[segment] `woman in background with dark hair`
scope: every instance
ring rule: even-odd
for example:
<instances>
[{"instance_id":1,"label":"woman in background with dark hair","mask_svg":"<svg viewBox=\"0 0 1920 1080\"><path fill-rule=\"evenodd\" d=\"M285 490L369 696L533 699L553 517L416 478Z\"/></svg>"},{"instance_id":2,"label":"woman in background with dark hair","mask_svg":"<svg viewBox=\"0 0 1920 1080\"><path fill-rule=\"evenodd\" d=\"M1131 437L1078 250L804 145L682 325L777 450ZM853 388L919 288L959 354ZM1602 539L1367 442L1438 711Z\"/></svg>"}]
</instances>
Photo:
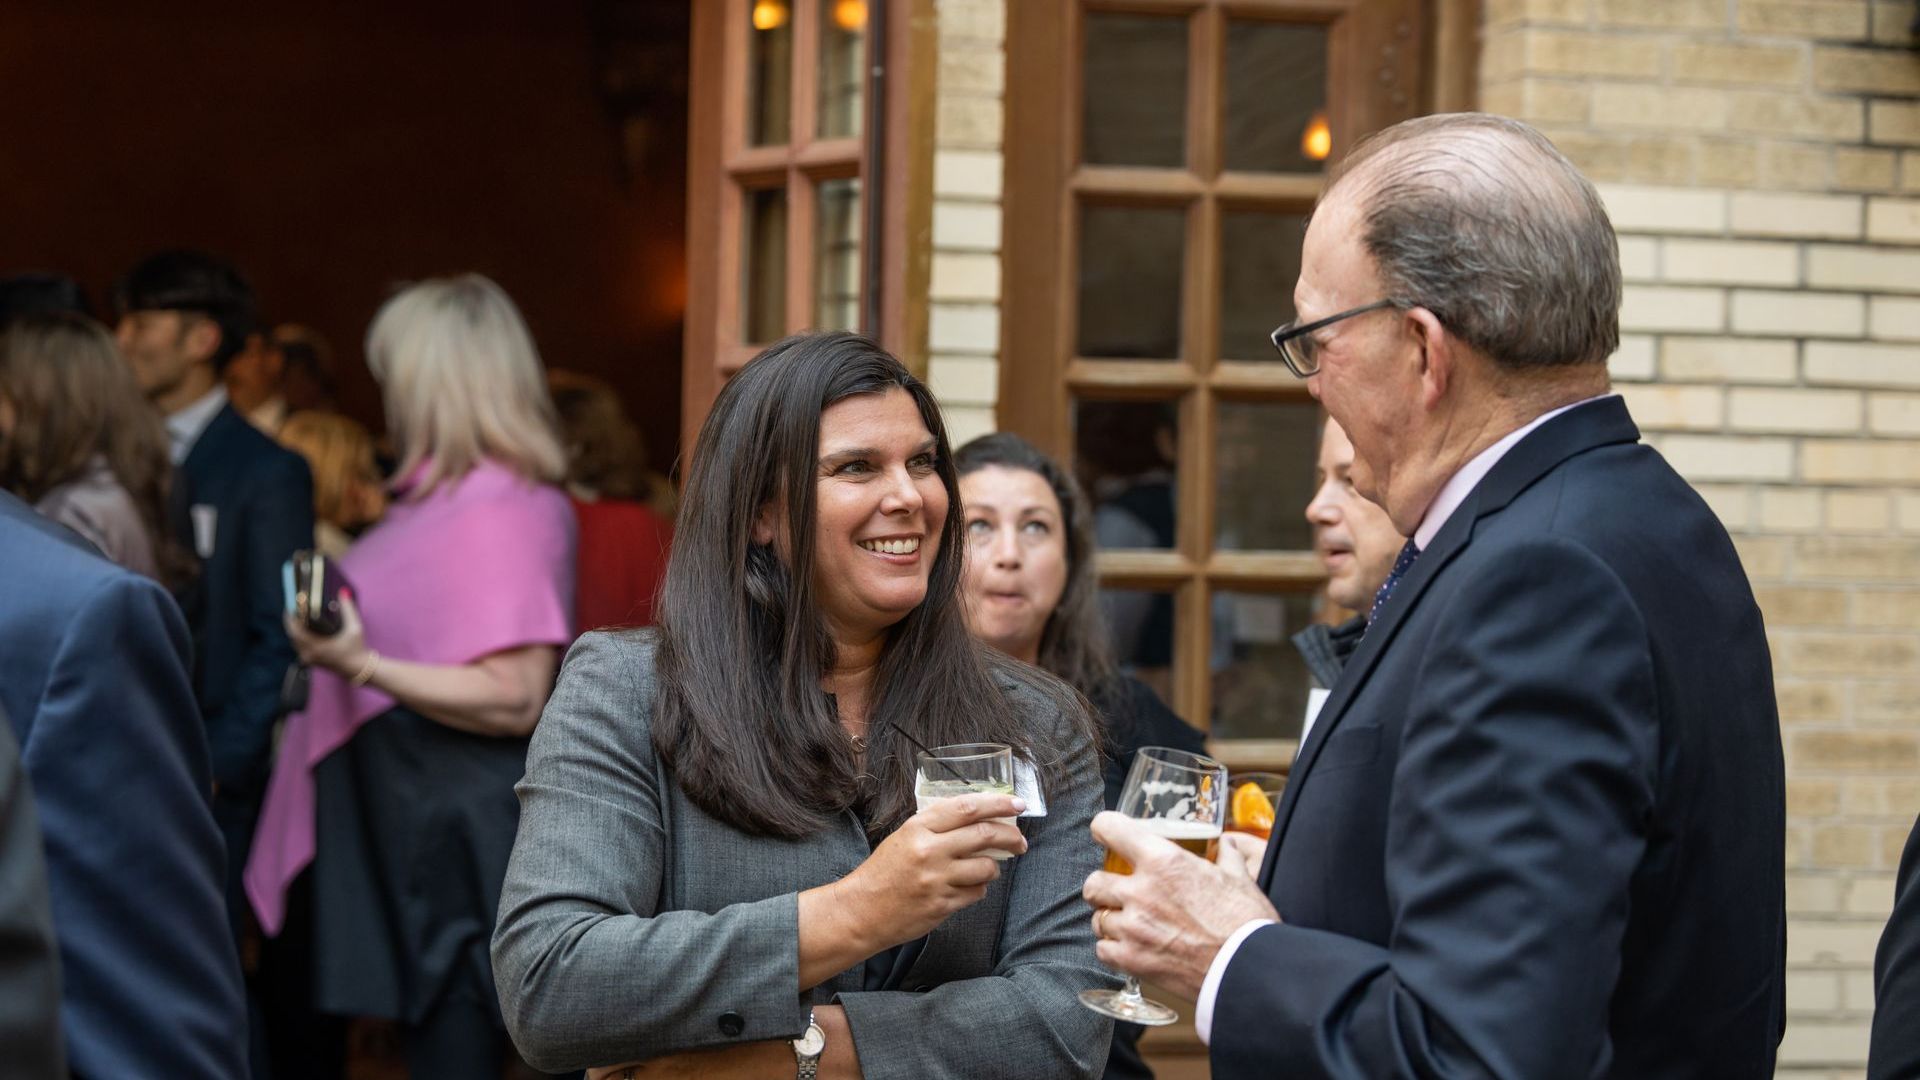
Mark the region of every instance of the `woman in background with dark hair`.
<instances>
[{"instance_id":1,"label":"woman in background with dark hair","mask_svg":"<svg viewBox=\"0 0 1920 1080\"><path fill-rule=\"evenodd\" d=\"M1057 680L986 650L968 635L957 594L963 559L957 483L931 393L890 355L856 334L798 335L770 348L727 384L702 428L684 491L676 542L654 630L585 636L574 646L535 738L520 792L523 811L493 945L498 984L507 1021L527 1061L549 1071L634 1061L595 1076L850 1077L1097 1077L1109 1046L1109 1022L1079 1005L1077 991L1116 982L1099 964L1079 882L1101 857L1084 833L1098 806L1097 734L1074 694ZM980 742L1012 746L1029 801L980 792L916 807L916 748Z\"/></svg>"},{"instance_id":2,"label":"woman in background with dark hair","mask_svg":"<svg viewBox=\"0 0 1920 1080\"><path fill-rule=\"evenodd\" d=\"M965 516L968 558L964 589L969 625L975 636L1003 652L1054 674L1087 696L1105 725L1107 806L1113 806L1138 747L1157 744L1205 754L1203 736L1170 710L1150 688L1118 671L1110 650L1097 588L1091 508L1078 483L1049 457L1016 434L996 433L970 440L955 456Z\"/></svg>"},{"instance_id":3,"label":"woman in background with dark hair","mask_svg":"<svg viewBox=\"0 0 1920 1080\"><path fill-rule=\"evenodd\" d=\"M578 633L610 627L650 626L672 539L672 491L665 479L649 472L639 431L627 417L615 392L604 381L562 369L547 373L568 456L567 490L579 525L575 623Z\"/></svg>"},{"instance_id":4,"label":"woman in background with dark hair","mask_svg":"<svg viewBox=\"0 0 1920 1080\"><path fill-rule=\"evenodd\" d=\"M193 574L192 559L171 541L167 521L168 495L172 480L167 437L159 416L151 409L107 330L86 316L74 314L32 314L15 319L0 336L0 486L82 535L116 563L172 586Z\"/></svg>"},{"instance_id":5,"label":"woman in background with dark hair","mask_svg":"<svg viewBox=\"0 0 1920 1080\"><path fill-rule=\"evenodd\" d=\"M1105 805L1114 808L1136 751L1143 746L1166 746L1205 754L1204 737L1174 714L1149 687L1118 672L1110 653L1097 592L1091 510L1078 484L1048 456L1015 434L995 433L970 441L956 453L967 540L967 563L964 588L969 625L974 635L1004 653L1055 674L1086 696L1105 725ZM1118 1023L1105 1075L1109 1078L1152 1077L1136 1047L1143 1028Z\"/></svg>"}]
</instances>

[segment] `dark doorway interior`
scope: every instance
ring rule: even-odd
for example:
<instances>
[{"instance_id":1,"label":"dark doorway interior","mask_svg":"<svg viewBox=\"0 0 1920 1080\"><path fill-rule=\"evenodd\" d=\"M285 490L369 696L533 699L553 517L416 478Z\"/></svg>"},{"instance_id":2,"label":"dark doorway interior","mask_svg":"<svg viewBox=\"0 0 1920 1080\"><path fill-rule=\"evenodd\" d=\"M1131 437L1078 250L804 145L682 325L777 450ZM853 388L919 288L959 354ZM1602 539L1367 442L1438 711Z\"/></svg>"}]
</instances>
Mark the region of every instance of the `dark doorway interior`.
<instances>
[{"instance_id":1,"label":"dark doorway interior","mask_svg":"<svg viewBox=\"0 0 1920 1080\"><path fill-rule=\"evenodd\" d=\"M289 0L172 4L75 0L10 0L0 14L0 273L52 269L78 276L101 308L111 279L137 257L162 246L198 245L234 258L254 281L269 320L311 324L334 344L347 411L378 426L379 396L363 364L361 340L371 315L396 282L472 268L496 278L523 307L547 363L608 377L643 428L655 467L666 470L679 442L689 0L420 0L317 5Z\"/></svg>"}]
</instances>

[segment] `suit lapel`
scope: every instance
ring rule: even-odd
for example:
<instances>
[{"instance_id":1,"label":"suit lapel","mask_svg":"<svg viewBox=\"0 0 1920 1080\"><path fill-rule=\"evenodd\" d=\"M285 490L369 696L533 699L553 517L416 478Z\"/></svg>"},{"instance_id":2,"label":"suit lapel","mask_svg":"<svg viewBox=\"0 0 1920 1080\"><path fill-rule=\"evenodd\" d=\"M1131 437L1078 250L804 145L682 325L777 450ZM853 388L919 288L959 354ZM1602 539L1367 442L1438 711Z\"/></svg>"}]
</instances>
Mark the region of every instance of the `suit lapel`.
<instances>
[{"instance_id":1,"label":"suit lapel","mask_svg":"<svg viewBox=\"0 0 1920 1080\"><path fill-rule=\"evenodd\" d=\"M1508 451L1454 513L1398 585L1375 627L1371 626L1334 687L1305 743L1298 750L1275 820L1259 880L1270 889L1273 868L1300 793L1321 750L1376 667L1383 654L1428 587L1470 541L1479 518L1504 508L1521 492L1573 456L1599 446L1637 442L1640 436L1621 398L1612 396L1572 409L1540 426Z\"/></svg>"},{"instance_id":2,"label":"suit lapel","mask_svg":"<svg viewBox=\"0 0 1920 1080\"><path fill-rule=\"evenodd\" d=\"M1375 625L1370 625L1358 649L1349 660L1306 740L1298 751L1276 814L1261 880L1267 881L1300 793L1323 746L1342 721L1351 704L1404 621L1434 579L1471 538L1471 515L1457 513L1442 529L1430 548L1423 552L1397 586Z\"/></svg>"},{"instance_id":3,"label":"suit lapel","mask_svg":"<svg viewBox=\"0 0 1920 1080\"><path fill-rule=\"evenodd\" d=\"M193 443L180 468L198 477L226 455L224 445L230 436L233 423L245 423L229 403L221 407Z\"/></svg>"}]
</instances>

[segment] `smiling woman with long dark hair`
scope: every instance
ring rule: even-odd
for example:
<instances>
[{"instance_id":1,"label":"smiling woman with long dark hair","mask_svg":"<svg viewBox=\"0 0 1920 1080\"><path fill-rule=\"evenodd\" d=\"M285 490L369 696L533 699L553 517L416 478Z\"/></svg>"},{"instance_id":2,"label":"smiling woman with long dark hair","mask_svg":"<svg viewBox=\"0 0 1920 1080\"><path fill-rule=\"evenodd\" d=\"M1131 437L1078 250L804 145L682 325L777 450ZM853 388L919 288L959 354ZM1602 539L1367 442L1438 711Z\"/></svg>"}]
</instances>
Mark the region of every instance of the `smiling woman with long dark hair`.
<instances>
[{"instance_id":1,"label":"smiling woman with long dark hair","mask_svg":"<svg viewBox=\"0 0 1920 1080\"><path fill-rule=\"evenodd\" d=\"M573 649L534 742L521 792L522 818L494 942L497 979L508 1023L529 1062L551 1071L632 1062L595 1075L889 1077L1098 1076L1110 1025L1078 1004L1077 990L1114 982L1098 963L1078 883L1100 858L1084 832L1101 799L1097 736L1071 688L972 641L957 596L963 561L958 485L933 397L899 362L859 335L833 333L793 337L766 350L724 389L698 437L655 630L586 635ZM1018 826L1001 822L1026 804L1005 795L974 794L915 809L916 748L975 742L1006 743L1035 780Z\"/></svg>"}]
</instances>

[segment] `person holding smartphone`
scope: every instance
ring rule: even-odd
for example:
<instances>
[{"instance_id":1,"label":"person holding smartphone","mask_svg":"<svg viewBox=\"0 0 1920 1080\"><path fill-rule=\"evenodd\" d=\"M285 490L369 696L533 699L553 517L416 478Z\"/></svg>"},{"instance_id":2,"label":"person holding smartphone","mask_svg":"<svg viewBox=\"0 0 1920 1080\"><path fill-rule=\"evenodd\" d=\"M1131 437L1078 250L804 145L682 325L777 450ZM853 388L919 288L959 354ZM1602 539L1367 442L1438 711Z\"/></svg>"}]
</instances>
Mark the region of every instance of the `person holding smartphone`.
<instances>
[{"instance_id":1,"label":"person holding smartphone","mask_svg":"<svg viewBox=\"0 0 1920 1080\"><path fill-rule=\"evenodd\" d=\"M573 516L559 482L566 463L534 345L519 312L499 286L475 274L414 284L385 304L369 332L367 349L402 456L390 511L339 560L338 631L289 616L286 630L313 673L308 705L289 719L245 882L264 932L279 935L289 924L289 886L311 862L313 1007L323 1013L399 1020L413 1078L497 1076L506 1048L488 961L488 944L518 813L512 787L523 771L527 742L547 698L560 648L572 638ZM303 584L329 593L325 572ZM318 596L308 606L326 609L330 596Z\"/></svg>"}]
</instances>

